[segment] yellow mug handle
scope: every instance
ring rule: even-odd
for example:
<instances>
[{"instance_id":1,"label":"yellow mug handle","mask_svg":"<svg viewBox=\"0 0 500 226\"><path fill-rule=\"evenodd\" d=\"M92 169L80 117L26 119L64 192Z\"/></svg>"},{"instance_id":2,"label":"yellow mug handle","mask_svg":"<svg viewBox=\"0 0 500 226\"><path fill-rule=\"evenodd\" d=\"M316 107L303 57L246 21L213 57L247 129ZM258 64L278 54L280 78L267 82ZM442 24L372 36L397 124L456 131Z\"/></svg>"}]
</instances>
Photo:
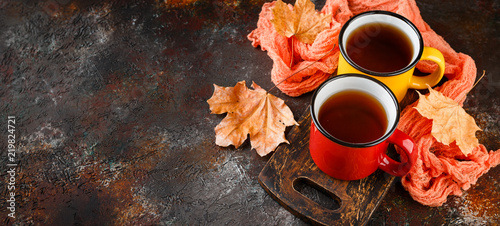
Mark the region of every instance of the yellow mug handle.
<instances>
[{"instance_id":1,"label":"yellow mug handle","mask_svg":"<svg viewBox=\"0 0 500 226\"><path fill-rule=\"evenodd\" d=\"M430 47L424 47L422 55L420 60L429 60L434 62L438 65L438 69L432 73L426 76L417 76L413 75L410 80L410 88L415 89L425 89L427 88L426 84L433 86L437 85L443 76L444 75L445 63L444 57L440 51L434 48Z\"/></svg>"}]
</instances>

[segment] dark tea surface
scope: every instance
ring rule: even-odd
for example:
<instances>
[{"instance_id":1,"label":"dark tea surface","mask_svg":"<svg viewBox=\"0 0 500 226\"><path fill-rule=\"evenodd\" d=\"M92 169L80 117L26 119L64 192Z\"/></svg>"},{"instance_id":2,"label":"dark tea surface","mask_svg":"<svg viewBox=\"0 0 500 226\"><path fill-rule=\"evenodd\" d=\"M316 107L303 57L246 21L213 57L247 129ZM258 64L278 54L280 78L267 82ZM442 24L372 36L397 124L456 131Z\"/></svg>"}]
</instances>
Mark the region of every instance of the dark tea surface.
<instances>
[{"instance_id":1,"label":"dark tea surface","mask_svg":"<svg viewBox=\"0 0 500 226\"><path fill-rule=\"evenodd\" d=\"M413 56L413 48L410 40L408 36L392 25L384 23L372 23L361 26L352 32L347 41L346 46L346 50L349 57L352 60L358 65L368 70L376 72L392 72L402 69L410 64Z\"/></svg>"},{"instance_id":2,"label":"dark tea surface","mask_svg":"<svg viewBox=\"0 0 500 226\"><path fill-rule=\"evenodd\" d=\"M319 124L332 136L340 140L351 143L365 143L373 141L383 136L386 130L388 122L384 108L374 97L362 91L350 90L346 90L333 95L327 99L320 108L318 115Z\"/></svg>"}]
</instances>

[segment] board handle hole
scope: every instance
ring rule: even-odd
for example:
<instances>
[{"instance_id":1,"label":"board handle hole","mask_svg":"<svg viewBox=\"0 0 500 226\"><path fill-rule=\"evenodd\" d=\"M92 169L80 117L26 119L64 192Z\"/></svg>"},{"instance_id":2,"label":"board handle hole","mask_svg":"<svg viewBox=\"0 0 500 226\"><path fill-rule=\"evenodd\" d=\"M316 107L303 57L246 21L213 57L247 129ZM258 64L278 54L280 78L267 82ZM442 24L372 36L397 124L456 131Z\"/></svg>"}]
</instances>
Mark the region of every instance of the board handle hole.
<instances>
[{"instance_id":1,"label":"board handle hole","mask_svg":"<svg viewBox=\"0 0 500 226\"><path fill-rule=\"evenodd\" d=\"M293 180L293 188L298 192L307 198L317 203L327 209L334 210L338 210L341 206L341 199L336 195L307 178L301 177Z\"/></svg>"}]
</instances>

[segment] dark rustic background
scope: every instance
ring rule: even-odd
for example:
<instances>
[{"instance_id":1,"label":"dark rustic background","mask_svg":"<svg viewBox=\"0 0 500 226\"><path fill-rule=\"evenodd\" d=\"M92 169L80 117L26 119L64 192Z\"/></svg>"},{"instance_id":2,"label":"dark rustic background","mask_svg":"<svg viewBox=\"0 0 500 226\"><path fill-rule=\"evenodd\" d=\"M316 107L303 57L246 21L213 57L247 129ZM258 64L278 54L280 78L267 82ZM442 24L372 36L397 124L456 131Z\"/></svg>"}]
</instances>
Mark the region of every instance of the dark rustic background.
<instances>
[{"instance_id":1,"label":"dark rustic background","mask_svg":"<svg viewBox=\"0 0 500 226\"><path fill-rule=\"evenodd\" d=\"M119 225L184 224L301 225L305 223L280 206L258 183L257 176L270 157L259 157L247 142L238 149L215 146L214 128L225 115L211 115L206 101L213 93L213 84L232 87L239 81L256 82L266 90L273 86L270 77L272 62L267 53L252 47L246 36L254 29L264 0L190 0L82 1L78 0L10 1L0 0L0 146L2 150L0 160L0 214L1 224L70 225ZM479 74L487 74L469 94L464 106L484 131L478 133L479 141L492 151L500 147L500 0L436 1L425 0L417 2L424 20L456 50L470 55L476 62ZM460 197L450 197L442 207L425 207L413 200L397 180L367 225L421 225L427 223L434 225L491 225L500 224L500 166L492 169ZM8 195L7 116L15 116L16 120L16 219L8 217ZM298 120L307 108L311 94L292 99L273 88L272 93L285 100ZM318 10L325 1L315 1Z\"/></svg>"}]
</instances>

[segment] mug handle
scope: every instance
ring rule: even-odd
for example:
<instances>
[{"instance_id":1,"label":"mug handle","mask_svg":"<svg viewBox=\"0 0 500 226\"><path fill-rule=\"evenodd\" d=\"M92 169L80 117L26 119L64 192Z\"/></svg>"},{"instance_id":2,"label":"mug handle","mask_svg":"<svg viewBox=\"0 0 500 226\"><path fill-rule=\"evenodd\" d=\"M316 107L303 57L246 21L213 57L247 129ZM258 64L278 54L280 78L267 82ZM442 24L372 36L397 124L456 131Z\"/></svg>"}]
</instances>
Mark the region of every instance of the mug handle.
<instances>
[{"instance_id":1,"label":"mug handle","mask_svg":"<svg viewBox=\"0 0 500 226\"><path fill-rule=\"evenodd\" d=\"M398 129L397 128L394 132L387 140L388 143L391 143L401 148L405 154L407 158L402 158L402 162L398 162L386 155L385 151L381 152L379 158L379 168L388 173L392 175L401 177L407 174L415 163L417 158L417 149L414 148L416 143L412 140L409 136Z\"/></svg>"},{"instance_id":2,"label":"mug handle","mask_svg":"<svg viewBox=\"0 0 500 226\"><path fill-rule=\"evenodd\" d=\"M410 88L415 89L425 89L427 88L426 84L432 87L438 84L444 74L445 66L445 61L442 53L438 50L432 47L424 47L422 55L420 60L427 60L435 62L438 66L438 69L432 73L426 76L417 76L413 75L410 80Z\"/></svg>"}]
</instances>

